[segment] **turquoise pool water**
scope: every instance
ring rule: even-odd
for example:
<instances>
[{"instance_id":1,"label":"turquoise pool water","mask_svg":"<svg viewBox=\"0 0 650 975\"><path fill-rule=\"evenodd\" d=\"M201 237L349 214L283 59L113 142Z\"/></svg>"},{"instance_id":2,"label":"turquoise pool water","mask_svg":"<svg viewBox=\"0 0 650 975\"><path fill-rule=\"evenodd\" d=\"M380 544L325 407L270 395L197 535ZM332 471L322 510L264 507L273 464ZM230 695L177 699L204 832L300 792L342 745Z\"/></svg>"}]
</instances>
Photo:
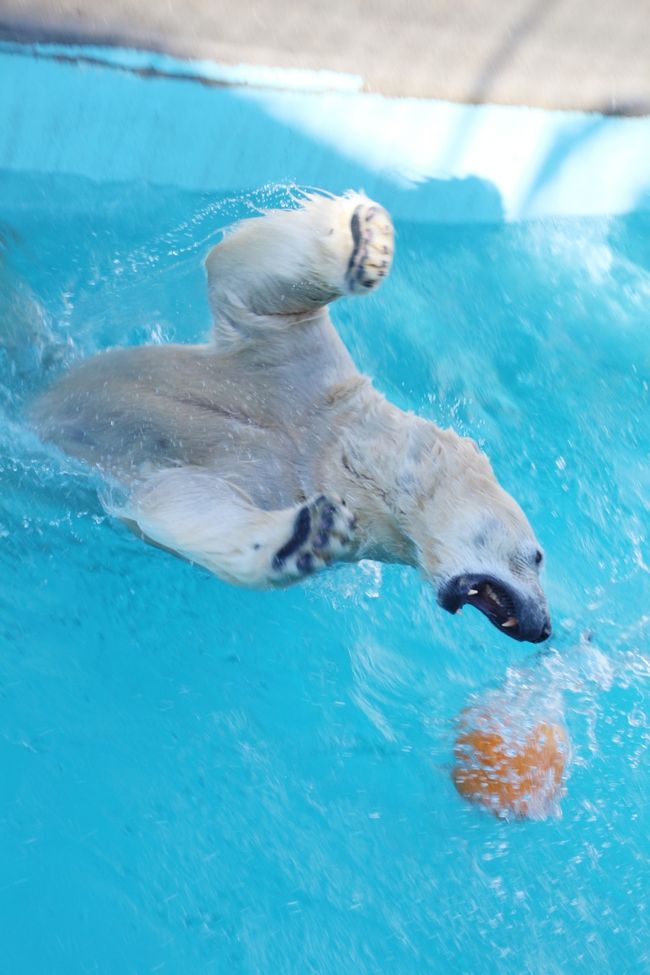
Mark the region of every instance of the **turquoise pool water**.
<instances>
[{"instance_id":1,"label":"turquoise pool water","mask_svg":"<svg viewBox=\"0 0 650 975\"><path fill-rule=\"evenodd\" d=\"M209 323L201 260L219 227L261 205L286 203L287 189L272 186L246 197L0 172L0 641L0 973L154 973L362 975L644 973L650 967L648 918L650 554L648 523L650 488L650 215L448 227L398 221L395 271L376 296L340 304L333 314L357 362L395 402L475 437L490 456L501 481L525 507L547 552L545 579L556 631L542 652L503 639L478 613L449 618L414 571L370 564L343 568L282 594L245 593L138 541L103 514L92 475L38 443L22 420L25 402L67 364L107 346L203 338ZM556 815L533 822L502 821L463 802L451 782L456 715L468 703L501 686L531 688L560 700L573 748L565 792Z\"/></svg>"}]
</instances>

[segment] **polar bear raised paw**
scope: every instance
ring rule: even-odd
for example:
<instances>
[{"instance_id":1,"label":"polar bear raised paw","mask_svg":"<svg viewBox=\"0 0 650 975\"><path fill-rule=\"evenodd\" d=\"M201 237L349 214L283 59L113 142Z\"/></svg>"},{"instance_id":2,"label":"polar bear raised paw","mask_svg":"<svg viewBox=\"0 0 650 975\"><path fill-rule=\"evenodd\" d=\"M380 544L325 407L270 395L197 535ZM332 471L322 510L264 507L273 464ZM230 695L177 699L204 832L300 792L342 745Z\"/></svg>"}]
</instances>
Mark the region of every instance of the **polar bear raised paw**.
<instances>
[{"instance_id":1,"label":"polar bear raised paw","mask_svg":"<svg viewBox=\"0 0 650 975\"><path fill-rule=\"evenodd\" d=\"M349 223L353 242L353 250L350 256L345 279L348 292L354 294L370 290L378 286L390 270L394 248L394 235L393 226L388 213L380 206L369 201L356 206Z\"/></svg>"},{"instance_id":2,"label":"polar bear raised paw","mask_svg":"<svg viewBox=\"0 0 650 975\"><path fill-rule=\"evenodd\" d=\"M272 573L279 580L296 580L318 571L334 560L344 559L353 552L355 519L343 500L334 500L322 494L300 508L296 516L291 537L275 554L272 561Z\"/></svg>"}]
</instances>

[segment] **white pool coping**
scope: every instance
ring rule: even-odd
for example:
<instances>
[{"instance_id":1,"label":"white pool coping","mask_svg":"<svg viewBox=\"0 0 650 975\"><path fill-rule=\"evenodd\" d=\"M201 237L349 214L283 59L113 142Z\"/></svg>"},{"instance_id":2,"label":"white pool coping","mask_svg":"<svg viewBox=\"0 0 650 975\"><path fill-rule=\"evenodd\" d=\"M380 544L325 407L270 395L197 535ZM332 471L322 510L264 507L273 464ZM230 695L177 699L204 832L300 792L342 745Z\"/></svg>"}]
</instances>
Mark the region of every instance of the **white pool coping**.
<instances>
[{"instance_id":1,"label":"white pool coping","mask_svg":"<svg viewBox=\"0 0 650 975\"><path fill-rule=\"evenodd\" d=\"M292 182L338 191L353 185L377 196L400 218L444 223L513 221L553 216L594 216L650 210L650 117L624 118L596 114L489 105L469 106L422 99L388 97L360 92L361 78L330 72L220 65L130 49L0 43L0 170L80 175L101 182L141 181L217 193L242 193L264 184Z\"/></svg>"}]
</instances>

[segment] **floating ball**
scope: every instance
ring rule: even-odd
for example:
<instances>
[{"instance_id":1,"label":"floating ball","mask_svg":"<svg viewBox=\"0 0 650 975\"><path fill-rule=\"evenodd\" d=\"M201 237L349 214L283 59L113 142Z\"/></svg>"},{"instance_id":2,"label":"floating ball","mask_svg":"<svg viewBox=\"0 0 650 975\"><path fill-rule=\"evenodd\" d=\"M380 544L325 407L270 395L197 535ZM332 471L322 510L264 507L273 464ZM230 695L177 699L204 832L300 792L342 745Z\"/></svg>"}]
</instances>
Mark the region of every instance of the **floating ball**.
<instances>
[{"instance_id":1,"label":"floating ball","mask_svg":"<svg viewBox=\"0 0 650 975\"><path fill-rule=\"evenodd\" d=\"M460 728L455 747L456 764L452 773L456 787L461 795L503 817L513 816L544 819L554 807L561 793L564 772L569 750L568 736L561 722L554 718L532 717L518 710L489 709L468 709L460 717Z\"/></svg>"}]
</instances>

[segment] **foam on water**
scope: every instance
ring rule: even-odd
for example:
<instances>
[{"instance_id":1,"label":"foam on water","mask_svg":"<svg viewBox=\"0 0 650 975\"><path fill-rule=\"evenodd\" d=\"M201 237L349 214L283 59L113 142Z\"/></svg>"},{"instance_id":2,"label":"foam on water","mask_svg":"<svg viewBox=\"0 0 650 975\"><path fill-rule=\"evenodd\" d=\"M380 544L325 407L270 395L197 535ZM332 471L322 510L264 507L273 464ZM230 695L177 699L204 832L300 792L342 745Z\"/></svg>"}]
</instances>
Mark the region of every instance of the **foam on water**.
<instances>
[{"instance_id":1,"label":"foam on water","mask_svg":"<svg viewBox=\"0 0 650 975\"><path fill-rule=\"evenodd\" d=\"M24 404L62 368L109 345L202 340L210 323L201 260L221 226L262 206L289 204L293 190L273 186L247 199L219 199L178 191L8 175L1 182L3 308L0 344L0 768L0 914L3 919L3 962L8 972L317 972L321 975L388 972L640 973L648 967L648 721L650 422L650 216L479 227L398 226L395 271L377 295L340 304L333 315L356 361L395 402L479 439L503 484L525 507L546 550L546 580L555 634L540 654L505 639L471 610L453 619L440 611L425 584L411 570L367 564L346 567L282 593L241 592L133 538L101 509L95 476L37 441L24 422ZM456 715L477 696L502 689L551 695L569 731L573 755L560 815L537 822L501 822L462 801L451 780Z\"/></svg>"}]
</instances>

